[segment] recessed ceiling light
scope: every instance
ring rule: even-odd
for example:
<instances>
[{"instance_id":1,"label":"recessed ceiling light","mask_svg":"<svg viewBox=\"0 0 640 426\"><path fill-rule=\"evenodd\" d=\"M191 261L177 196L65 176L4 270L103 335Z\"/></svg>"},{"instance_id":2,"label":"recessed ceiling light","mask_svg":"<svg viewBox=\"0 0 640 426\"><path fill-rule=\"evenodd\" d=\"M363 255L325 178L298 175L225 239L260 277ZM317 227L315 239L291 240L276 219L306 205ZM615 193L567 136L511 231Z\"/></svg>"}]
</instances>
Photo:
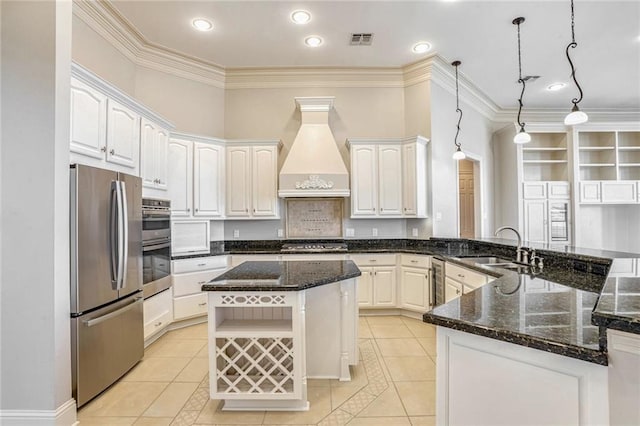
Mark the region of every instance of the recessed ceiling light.
<instances>
[{"instance_id":1,"label":"recessed ceiling light","mask_svg":"<svg viewBox=\"0 0 640 426\"><path fill-rule=\"evenodd\" d=\"M318 36L308 36L310 37L305 38L305 44L310 47L316 47L320 46L323 42L322 38Z\"/></svg>"},{"instance_id":2,"label":"recessed ceiling light","mask_svg":"<svg viewBox=\"0 0 640 426\"><path fill-rule=\"evenodd\" d=\"M311 15L309 12L302 10L296 10L298 11L294 11L291 15L291 19L294 23L299 24L304 24L308 23L311 19Z\"/></svg>"},{"instance_id":3,"label":"recessed ceiling light","mask_svg":"<svg viewBox=\"0 0 640 426\"><path fill-rule=\"evenodd\" d=\"M203 31L209 31L213 29L213 24L209 21L205 19L199 18L197 18L192 21L192 25L196 30Z\"/></svg>"},{"instance_id":4,"label":"recessed ceiling light","mask_svg":"<svg viewBox=\"0 0 640 426\"><path fill-rule=\"evenodd\" d=\"M562 89L567 85L564 83L554 83L550 85L547 88L548 91L557 91Z\"/></svg>"},{"instance_id":5,"label":"recessed ceiling light","mask_svg":"<svg viewBox=\"0 0 640 426\"><path fill-rule=\"evenodd\" d=\"M432 48L431 44L427 42L417 42L412 48L413 52L418 53L424 53L428 51Z\"/></svg>"}]
</instances>

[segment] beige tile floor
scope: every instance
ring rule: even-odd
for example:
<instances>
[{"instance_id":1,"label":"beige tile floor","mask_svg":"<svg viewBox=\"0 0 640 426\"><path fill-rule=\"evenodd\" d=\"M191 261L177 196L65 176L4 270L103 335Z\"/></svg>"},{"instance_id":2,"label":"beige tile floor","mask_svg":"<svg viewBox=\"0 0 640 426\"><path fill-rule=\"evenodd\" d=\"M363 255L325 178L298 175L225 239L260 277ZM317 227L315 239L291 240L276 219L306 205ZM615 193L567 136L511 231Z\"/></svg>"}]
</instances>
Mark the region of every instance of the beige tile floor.
<instances>
[{"instance_id":1,"label":"beige tile floor","mask_svg":"<svg viewBox=\"0 0 640 426\"><path fill-rule=\"evenodd\" d=\"M308 380L308 398L311 406L308 412L224 412L220 410L221 401L208 399L207 325L201 324L169 332L147 348L143 360L118 382L80 410L78 416L81 426L104 425L186 425L287 425L291 424L316 425L435 425L435 364L436 358L435 327L417 320L398 316L369 316L360 318L359 329L360 362L352 371L352 382L341 382L334 380Z\"/></svg>"}]
</instances>

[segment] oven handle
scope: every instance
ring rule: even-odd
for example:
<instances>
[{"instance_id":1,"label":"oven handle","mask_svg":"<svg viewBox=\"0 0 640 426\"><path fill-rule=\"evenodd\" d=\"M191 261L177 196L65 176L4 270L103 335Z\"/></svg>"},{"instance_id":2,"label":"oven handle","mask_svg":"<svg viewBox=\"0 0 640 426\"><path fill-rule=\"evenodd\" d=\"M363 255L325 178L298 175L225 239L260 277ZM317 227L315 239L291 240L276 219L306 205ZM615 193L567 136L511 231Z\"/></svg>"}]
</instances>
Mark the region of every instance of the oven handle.
<instances>
[{"instance_id":1,"label":"oven handle","mask_svg":"<svg viewBox=\"0 0 640 426\"><path fill-rule=\"evenodd\" d=\"M152 209L143 208L142 210L142 214L144 215L159 216L166 217L170 217L171 213L169 209L158 210Z\"/></svg>"},{"instance_id":2,"label":"oven handle","mask_svg":"<svg viewBox=\"0 0 640 426\"><path fill-rule=\"evenodd\" d=\"M156 250L170 247L170 241L166 241L161 243L149 245L143 245L143 252Z\"/></svg>"}]
</instances>

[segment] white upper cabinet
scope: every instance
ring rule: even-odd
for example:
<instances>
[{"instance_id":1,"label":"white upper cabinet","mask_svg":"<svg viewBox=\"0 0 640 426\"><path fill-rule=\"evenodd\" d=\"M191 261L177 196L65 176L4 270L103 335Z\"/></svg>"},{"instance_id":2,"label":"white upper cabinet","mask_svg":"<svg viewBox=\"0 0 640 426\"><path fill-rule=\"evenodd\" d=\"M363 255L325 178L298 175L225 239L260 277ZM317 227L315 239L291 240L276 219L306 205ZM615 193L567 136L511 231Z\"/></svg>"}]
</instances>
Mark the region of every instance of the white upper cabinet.
<instances>
[{"instance_id":1,"label":"white upper cabinet","mask_svg":"<svg viewBox=\"0 0 640 426\"><path fill-rule=\"evenodd\" d=\"M168 146L169 159L168 176L168 195L171 202L171 210L173 218L191 216L192 198L192 188L193 162L192 142L187 140L179 139L171 137Z\"/></svg>"},{"instance_id":2,"label":"white upper cabinet","mask_svg":"<svg viewBox=\"0 0 640 426\"><path fill-rule=\"evenodd\" d=\"M226 152L227 171L226 194L226 216L241 219L271 219L278 218L278 208L277 185L278 177L277 158L280 141L228 141Z\"/></svg>"},{"instance_id":3,"label":"white upper cabinet","mask_svg":"<svg viewBox=\"0 0 640 426\"><path fill-rule=\"evenodd\" d=\"M108 101L107 114L107 161L134 169L137 168L140 143L140 116L129 108L111 99Z\"/></svg>"},{"instance_id":4,"label":"white upper cabinet","mask_svg":"<svg viewBox=\"0 0 640 426\"><path fill-rule=\"evenodd\" d=\"M91 157L98 159L104 159L106 151L106 139L107 97L96 90L81 82L72 78L70 99L71 109L70 138L70 151L76 153Z\"/></svg>"},{"instance_id":5,"label":"white upper cabinet","mask_svg":"<svg viewBox=\"0 0 640 426\"><path fill-rule=\"evenodd\" d=\"M219 219L224 218L224 193L225 165L224 142L220 140L174 133L169 142L169 175L168 194L171 201L172 216L174 219L181 218L200 218Z\"/></svg>"},{"instance_id":6,"label":"white upper cabinet","mask_svg":"<svg viewBox=\"0 0 640 426\"><path fill-rule=\"evenodd\" d=\"M224 146L208 144L196 142L194 145L194 161L193 174L194 196L194 216L220 217L224 217L224 186L225 164L225 155Z\"/></svg>"},{"instance_id":7,"label":"white upper cabinet","mask_svg":"<svg viewBox=\"0 0 640 426\"><path fill-rule=\"evenodd\" d=\"M352 139L348 141L351 153L351 218L388 217L426 217L427 184L426 179L427 156L426 149L427 139L420 137L415 138L376 140Z\"/></svg>"},{"instance_id":8,"label":"white upper cabinet","mask_svg":"<svg viewBox=\"0 0 640 426\"><path fill-rule=\"evenodd\" d=\"M167 196L162 193L167 187L167 170L166 166L167 144L171 124L127 95L89 71L74 63L72 67L72 76L70 90L70 162L112 170L143 177L143 196Z\"/></svg>"},{"instance_id":9,"label":"white upper cabinet","mask_svg":"<svg viewBox=\"0 0 640 426\"><path fill-rule=\"evenodd\" d=\"M524 240L533 243L543 243L549 241L547 210L547 200L525 200L524 203L525 225L524 232Z\"/></svg>"},{"instance_id":10,"label":"white upper cabinet","mask_svg":"<svg viewBox=\"0 0 640 426\"><path fill-rule=\"evenodd\" d=\"M144 187L149 188L163 190L167 190L167 154L169 133L167 130L148 120L143 118L141 122L140 149L140 173Z\"/></svg>"},{"instance_id":11,"label":"white upper cabinet","mask_svg":"<svg viewBox=\"0 0 640 426\"><path fill-rule=\"evenodd\" d=\"M402 215L402 147L398 145L382 145L378 147L378 162L379 214L382 216L392 215L393 216Z\"/></svg>"}]
</instances>

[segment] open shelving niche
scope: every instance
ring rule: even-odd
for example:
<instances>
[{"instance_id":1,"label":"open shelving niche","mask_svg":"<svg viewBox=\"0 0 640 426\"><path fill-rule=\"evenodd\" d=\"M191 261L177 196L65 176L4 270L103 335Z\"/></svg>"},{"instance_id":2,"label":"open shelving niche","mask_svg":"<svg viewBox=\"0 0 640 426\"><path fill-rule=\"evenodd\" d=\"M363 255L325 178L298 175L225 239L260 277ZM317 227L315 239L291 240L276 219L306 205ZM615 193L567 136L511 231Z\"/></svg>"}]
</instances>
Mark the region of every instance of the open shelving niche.
<instances>
[{"instance_id":1,"label":"open shelving niche","mask_svg":"<svg viewBox=\"0 0 640 426\"><path fill-rule=\"evenodd\" d=\"M569 181L567 132L557 132L531 132L532 141L527 144L522 146L521 163L522 161L522 181Z\"/></svg>"},{"instance_id":2,"label":"open shelving niche","mask_svg":"<svg viewBox=\"0 0 640 426\"><path fill-rule=\"evenodd\" d=\"M617 130L605 131L590 131L578 131L578 145L579 177L580 181L640 180L640 131Z\"/></svg>"}]
</instances>

